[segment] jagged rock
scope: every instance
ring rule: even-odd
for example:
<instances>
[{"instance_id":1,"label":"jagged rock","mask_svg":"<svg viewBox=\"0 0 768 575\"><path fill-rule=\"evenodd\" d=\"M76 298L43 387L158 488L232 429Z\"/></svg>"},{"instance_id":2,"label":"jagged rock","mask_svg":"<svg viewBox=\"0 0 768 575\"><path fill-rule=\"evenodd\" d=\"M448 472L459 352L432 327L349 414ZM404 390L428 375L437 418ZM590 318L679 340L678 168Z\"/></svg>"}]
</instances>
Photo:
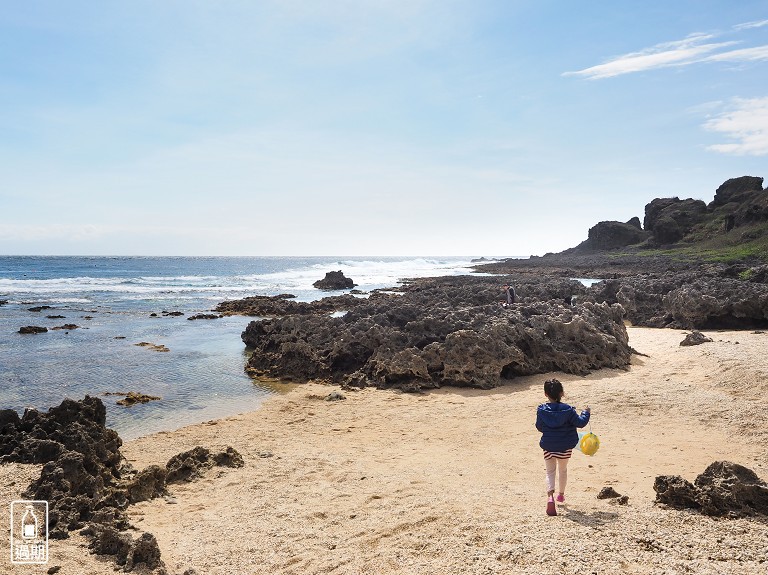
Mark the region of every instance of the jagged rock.
<instances>
[{"instance_id":1,"label":"jagged rock","mask_svg":"<svg viewBox=\"0 0 768 575\"><path fill-rule=\"evenodd\" d=\"M611 486L605 486L600 491L597 496L598 499L603 499L616 498L623 497Z\"/></svg>"},{"instance_id":2,"label":"jagged rock","mask_svg":"<svg viewBox=\"0 0 768 575\"><path fill-rule=\"evenodd\" d=\"M342 271L331 271L326 273L326 277L313 283L313 286L318 289L325 290L335 290L350 289L357 286L352 279L345 277Z\"/></svg>"},{"instance_id":3,"label":"jagged rock","mask_svg":"<svg viewBox=\"0 0 768 575\"><path fill-rule=\"evenodd\" d=\"M739 204L728 217L732 218L732 225L737 228L746 225L758 222L765 222L768 218L768 190L749 192L744 199ZM754 239L761 236L764 230L754 230L750 233L755 234L744 239ZM730 206L726 206L724 209Z\"/></svg>"},{"instance_id":4,"label":"jagged rock","mask_svg":"<svg viewBox=\"0 0 768 575\"><path fill-rule=\"evenodd\" d=\"M366 301L349 294L323 298L316 301L308 302L286 301L296 296L288 294L283 294L278 296L253 296L242 299L223 302L217 305L216 311L225 315L241 315L267 317L293 315L326 314L341 311L346 311Z\"/></svg>"},{"instance_id":5,"label":"jagged rock","mask_svg":"<svg viewBox=\"0 0 768 575\"><path fill-rule=\"evenodd\" d=\"M53 330L72 330L77 329L80 327L78 325L74 324L64 324L64 325L51 328Z\"/></svg>"},{"instance_id":6,"label":"jagged rock","mask_svg":"<svg viewBox=\"0 0 768 575\"><path fill-rule=\"evenodd\" d=\"M752 470L738 464L726 461L718 461L709 465L705 471L697 477L693 484L679 476L656 476L653 489L657 492L656 501L678 509L695 509L706 515L734 517L751 516L757 514L768 515L768 484L760 479Z\"/></svg>"},{"instance_id":7,"label":"jagged rock","mask_svg":"<svg viewBox=\"0 0 768 575\"><path fill-rule=\"evenodd\" d=\"M154 400L161 400L162 398L158 396L154 396L131 391L126 393L118 392L111 393L108 395L120 395L124 396L123 399L117 401L116 404L129 407L138 403L147 403Z\"/></svg>"},{"instance_id":8,"label":"jagged rock","mask_svg":"<svg viewBox=\"0 0 768 575\"><path fill-rule=\"evenodd\" d=\"M733 178L728 180L718 187L713 200L710 204L711 208L722 206L736 199L745 192L762 191L763 177L741 176L743 177Z\"/></svg>"},{"instance_id":9,"label":"jagged rock","mask_svg":"<svg viewBox=\"0 0 768 575\"><path fill-rule=\"evenodd\" d=\"M658 198L651 201L645 208L644 229L652 233L656 243L664 245L676 243L698 223L703 219L707 212L707 205L702 200L687 199L681 200L676 197L673 198Z\"/></svg>"},{"instance_id":10,"label":"jagged rock","mask_svg":"<svg viewBox=\"0 0 768 575\"><path fill-rule=\"evenodd\" d=\"M127 492L130 503L134 503L152 499L167 494L166 485L167 469L156 465L150 465L137 474L133 479L129 481L126 487Z\"/></svg>"},{"instance_id":11,"label":"jagged rock","mask_svg":"<svg viewBox=\"0 0 768 575\"><path fill-rule=\"evenodd\" d=\"M603 221L590 228L588 232L588 239L580 245L580 248L594 250L610 250L640 243L647 239L651 235L639 228L639 219L635 218L638 225L633 221L626 223L615 221Z\"/></svg>"},{"instance_id":12,"label":"jagged rock","mask_svg":"<svg viewBox=\"0 0 768 575\"><path fill-rule=\"evenodd\" d=\"M160 352L169 352L170 350L165 345L159 344L155 344L148 342L141 342L133 344L140 347L144 347L150 350Z\"/></svg>"},{"instance_id":13,"label":"jagged rock","mask_svg":"<svg viewBox=\"0 0 768 575\"><path fill-rule=\"evenodd\" d=\"M101 521L123 529L128 525L124 511L127 501L124 491L119 487L122 465L119 450L122 443L116 432L105 427L106 411L102 402L97 398L87 396L81 401L66 400L44 414L29 408L21 418L12 410L0 410L0 453L3 461L44 464L40 477L28 487L24 497L49 501L49 538L66 538L70 530L82 528L87 521Z\"/></svg>"},{"instance_id":14,"label":"jagged rock","mask_svg":"<svg viewBox=\"0 0 768 575\"><path fill-rule=\"evenodd\" d=\"M214 314L206 314L200 313L202 314L197 314L189 317L186 319L191 320L206 320L219 319L223 317L222 315Z\"/></svg>"},{"instance_id":15,"label":"jagged rock","mask_svg":"<svg viewBox=\"0 0 768 575\"><path fill-rule=\"evenodd\" d=\"M732 271L726 266L714 266L709 269L701 268L694 272L670 272L658 275L654 274L632 276L602 281L588 288L583 300L610 304L619 303L624 309L627 319L635 325L650 327L671 327L685 329L752 329L766 327L768 323L768 284L729 277Z\"/></svg>"},{"instance_id":16,"label":"jagged rock","mask_svg":"<svg viewBox=\"0 0 768 575\"><path fill-rule=\"evenodd\" d=\"M244 465L243 459L237 451L230 447L224 451L214 455L206 448L198 446L190 450L179 454L171 458L166 465L167 472L166 477L166 483L188 482L201 477L206 471L214 466L240 467Z\"/></svg>"},{"instance_id":17,"label":"jagged rock","mask_svg":"<svg viewBox=\"0 0 768 575\"><path fill-rule=\"evenodd\" d=\"M150 570L155 570L155 575L160 575L166 572L164 565L160 558L161 554L155 537L151 534L146 532L134 540L129 533L123 533L110 526L92 524L81 532L90 539L89 548L96 554L114 556L117 564L123 566L126 572L131 571L142 563Z\"/></svg>"},{"instance_id":18,"label":"jagged rock","mask_svg":"<svg viewBox=\"0 0 768 575\"><path fill-rule=\"evenodd\" d=\"M14 410L0 410L0 456L3 461L26 463L46 463L56 458L65 450L75 451L101 461L113 476L117 477L120 464L119 448L123 444L117 433L105 427L106 417L106 409L99 398L88 396L80 401L66 399L58 406L49 409L48 413L42 413L33 409L27 409L21 419ZM60 444L62 448L54 448L52 444Z\"/></svg>"},{"instance_id":19,"label":"jagged rock","mask_svg":"<svg viewBox=\"0 0 768 575\"><path fill-rule=\"evenodd\" d=\"M111 523L127 528L127 519L122 511L127 504L123 494L114 487L114 477L102 469L99 461L74 451L64 451L56 460L46 463L43 468L39 479L31 484L24 495L27 499L45 500L49 501L49 537L56 539L67 538L69 531L83 528L86 522L93 520L98 511L105 512L104 507L111 507L115 512L110 514ZM107 502L115 504L107 506Z\"/></svg>"},{"instance_id":20,"label":"jagged rock","mask_svg":"<svg viewBox=\"0 0 768 575\"><path fill-rule=\"evenodd\" d=\"M52 306L47 305L43 305L41 306L37 306L30 308L28 308L28 311L37 312L39 312L46 309L52 309Z\"/></svg>"},{"instance_id":21,"label":"jagged rock","mask_svg":"<svg viewBox=\"0 0 768 575\"><path fill-rule=\"evenodd\" d=\"M691 346L698 345L709 342L714 341L699 331L695 330L688 334L687 334L683 341L680 342L679 346Z\"/></svg>"},{"instance_id":22,"label":"jagged rock","mask_svg":"<svg viewBox=\"0 0 768 575\"><path fill-rule=\"evenodd\" d=\"M254 350L248 364L249 373L299 380L322 378L351 387L372 386L413 390L448 385L490 388L516 376L559 370L571 373L585 374L601 367L627 367L630 353L620 307L594 304L564 306L564 299L585 290L579 282L558 278L543 282L541 277L516 283L520 303L506 309L498 304L498 281L485 278L453 277L411 282L402 288L399 295L378 292L341 317L293 315L275 319L251 322L243 333L243 342ZM538 296L547 301L534 301Z\"/></svg>"},{"instance_id":23,"label":"jagged rock","mask_svg":"<svg viewBox=\"0 0 768 575\"><path fill-rule=\"evenodd\" d=\"M70 531L84 528L82 532L90 538L90 547L94 553L114 555L118 564L128 572L141 563L158 575L165 573L156 539L147 533L134 540L126 531L130 526L125 510L130 503L154 497L164 492L165 469L153 465L130 479L131 469L122 459L119 449L122 443L117 433L105 427L106 409L99 398L86 396L82 401L67 400L43 413L29 408L21 418L14 410L0 410L0 462L44 463L39 479L30 484L23 494L24 498L49 501L48 536L53 539L67 538ZM236 460L234 455L223 452L216 461Z\"/></svg>"},{"instance_id":24,"label":"jagged rock","mask_svg":"<svg viewBox=\"0 0 768 575\"><path fill-rule=\"evenodd\" d=\"M45 327L37 326L24 326L19 329L18 333L23 334L34 334L45 333L49 330Z\"/></svg>"},{"instance_id":25,"label":"jagged rock","mask_svg":"<svg viewBox=\"0 0 768 575\"><path fill-rule=\"evenodd\" d=\"M160 558L161 553L155 536L145 531L140 537L133 541L129 549L126 559L125 570L130 572L136 566L140 564L145 564L148 569L153 570L163 567L163 563Z\"/></svg>"}]
</instances>

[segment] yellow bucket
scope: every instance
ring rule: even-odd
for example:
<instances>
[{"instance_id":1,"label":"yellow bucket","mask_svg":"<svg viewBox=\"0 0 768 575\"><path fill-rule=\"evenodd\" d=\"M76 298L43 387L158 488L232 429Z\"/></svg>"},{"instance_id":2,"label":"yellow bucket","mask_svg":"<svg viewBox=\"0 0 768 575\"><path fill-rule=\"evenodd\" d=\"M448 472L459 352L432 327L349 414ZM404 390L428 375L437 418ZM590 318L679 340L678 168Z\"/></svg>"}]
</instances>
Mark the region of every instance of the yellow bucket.
<instances>
[{"instance_id":1,"label":"yellow bucket","mask_svg":"<svg viewBox=\"0 0 768 575\"><path fill-rule=\"evenodd\" d=\"M579 450L583 452L585 455L592 456L597 452L600 446L600 441L597 435L591 432L579 434L580 438L577 446Z\"/></svg>"}]
</instances>

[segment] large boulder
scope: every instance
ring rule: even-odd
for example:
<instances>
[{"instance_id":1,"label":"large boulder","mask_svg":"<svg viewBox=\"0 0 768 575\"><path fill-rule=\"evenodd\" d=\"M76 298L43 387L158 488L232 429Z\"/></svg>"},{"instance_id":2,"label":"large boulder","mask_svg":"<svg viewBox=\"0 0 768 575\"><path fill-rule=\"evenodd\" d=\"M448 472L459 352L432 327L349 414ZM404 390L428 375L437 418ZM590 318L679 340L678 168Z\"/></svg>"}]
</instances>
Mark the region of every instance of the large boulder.
<instances>
[{"instance_id":1,"label":"large boulder","mask_svg":"<svg viewBox=\"0 0 768 575\"><path fill-rule=\"evenodd\" d=\"M595 250L610 250L640 243L647 239L649 235L639 228L639 219L637 218L626 223L615 221L602 221L589 229L587 241L580 245L580 247Z\"/></svg>"},{"instance_id":2,"label":"large boulder","mask_svg":"<svg viewBox=\"0 0 768 575\"><path fill-rule=\"evenodd\" d=\"M647 231L651 232L656 243L664 245L678 242L698 223L702 221L707 213L707 206L702 200L688 199L681 200L675 196L674 198L658 198L646 205L645 210L644 227Z\"/></svg>"},{"instance_id":3,"label":"large boulder","mask_svg":"<svg viewBox=\"0 0 768 575\"><path fill-rule=\"evenodd\" d=\"M313 286L318 289L325 290L341 290L354 288L357 284L354 283L352 279L345 277L342 271L333 271L327 272L324 278L313 283Z\"/></svg>"},{"instance_id":4,"label":"large boulder","mask_svg":"<svg viewBox=\"0 0 768 575\"><path fill-rule=\"evenodd\" d=\"M710 208L715 208L721 206L733 201L738 201L746 193L762 191L763 187L763 177L741 176L743 177L733 178L728 180L718 187L713 200L710 204Z\"/></svg>"}]
</instances>

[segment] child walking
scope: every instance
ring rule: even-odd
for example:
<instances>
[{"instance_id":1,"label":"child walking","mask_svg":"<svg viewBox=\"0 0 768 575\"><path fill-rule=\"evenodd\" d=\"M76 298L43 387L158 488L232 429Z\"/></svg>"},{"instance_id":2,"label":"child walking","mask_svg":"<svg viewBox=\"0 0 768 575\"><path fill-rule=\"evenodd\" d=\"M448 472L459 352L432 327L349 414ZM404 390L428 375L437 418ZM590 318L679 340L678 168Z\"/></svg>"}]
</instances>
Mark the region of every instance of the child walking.
<instances>
[{"instance_id":1,"label":"child walking","mask_svg":"<svg viewBox=\"0 0 768 575\"><path fill-rule=\"evenodd\" d=\"M542 434L540 445L544 452L547 486L548 490L547 515L553 516L557 515L555 503L555 477L557 471L558 479L558 490L557 501L561 503L565 501L565 491L567 480L567 465L572 453L572 449L578 444L578 434L577 429L586 426L590 418L590 409L589 405L579 416L574 408L567 404L561 402L564 392L562 383L556 379L552 379L545 382L544 389L548 402L538 406L537 412L536 427Z\"/></svg>"}]
</instances>

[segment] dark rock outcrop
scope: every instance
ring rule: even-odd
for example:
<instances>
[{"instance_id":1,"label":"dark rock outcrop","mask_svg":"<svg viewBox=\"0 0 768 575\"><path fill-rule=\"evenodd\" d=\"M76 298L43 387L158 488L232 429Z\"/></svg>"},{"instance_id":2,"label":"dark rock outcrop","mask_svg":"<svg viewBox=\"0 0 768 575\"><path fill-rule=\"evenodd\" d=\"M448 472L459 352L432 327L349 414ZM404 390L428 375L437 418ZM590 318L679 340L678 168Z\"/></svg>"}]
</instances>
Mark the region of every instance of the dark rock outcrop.
<instances>
[{"instance_id":1,"label":"dark rock outcrop","mask_svg":"<svg viewBox=\"0 0 768 575\"><path fill-rule=\"evenodd\" d=\"M626 318L635 325L650 327L668 327L686 329L756 329L768 326L768 284L742 280L732 275L730 266L717 266L701 267L695 271L670 272L659 274L637 275L602 281L590 287L584 296L584 300L611 304L618 303L622 305Z\"/></svg>"},{"instance_id":2,"label":"dark rock outcrop","mask_svg":"<svg viewBox=\"0 0 768 575\"><path fill-rule=\"evenodd\" d=\"M166 467L150 466L138 473L123 461L119 449L122 443L116 432L105 427L106 409L99 398L87 396L81 401L65 400L45 413L30 409L21 417L13 410L0 410L0 462L44 463L40 477L29 486L23 495L29 499L47 500L49 504L48 537L55 539L67 538L70 531L83 529L82 533L90 538L90 548L94 553L113 555L117 563L129 571L140 563L160 575L164 569L156 539L146 532L135 540L127 530L131 527L125 510L129 504L165 495L167 483L195 478L213 466L241 467L244 459L231 447L216 454L200 447L171 459Z\"/></svg>"},{"instance_id":3,"label":"dark rock outcrop","mask_svg":"<svg viewBox=\"0 0 768 575\"><path fill-rule=\"evenodd\" d=\"M141 501L150 500L166 494L167 472L167 468L156 465L150 465L135 475L135 477L129 481L126 486L127 495L130 503L136 503Z\"/></svg>"},{"instance_id":4,"label":"dark rock outcrop","mask_svg":"<svg viewBox=\"0 0 768 575\"><path fill-rule=\"evenodd\" d=\"M626 223L615 221L603 221L590 228L588 232L588 239L579 246L580 249L603 251L620 248L631 245L638 244L646 240L651 235L639 228L639 218L635 218Z\"/></svg>"},{"instance_id":5,"label":"dark rock outcrop","mask_svg":"<svg viewBox=\"0 0 768 575\"><path fill-rule=\"evenodd\" d=\"M225 301L217 305L216 311L225 315L241 315L265 317L296 315L327 314L340 311L345 311L364 303L364 299L348 294L323 298L312 302L301 302L290 300L296 296L289 294L284 294L276 296L253 296L238 300Z\"/></svg>"},{"instance_id":6,"label":"dark rock outcrop","mask_svg":"<svg viewBox=\"0 0 768 575\"><path fill-rule=\"evenodd\" d=\"M126 393L118 392L110 393L110 395L120 395L124 398L119 400L115 404L129 407L138 403L147 403L156 400L161 400L161 397L131 391Z\"/></svg>"},{"instance_id":7,"label":"dark rock outcrop","mask_svg":"<svg viewBox=\"0 0 768 575\"><path fill-rule=\"evenodd\" d=\"M350 289L356 287L357 284L354 283L352 279L345 277L342 271L331 271L326 273L326 277L313 283L313 286L318 289L325 290L337 290Z\"/></svg>"},{"instance_id":8,"label":"dark rock outcrop","mask_svg":"<svg viewBox=\"0 0 768 575\"><path fill-rule=\"evenodd\" d=\"M171 458L166 465L166 483L183 482L188 482L200 477L209 469L215 466L236 467L242 467L244 462L241 456L237 451L230 447L224 451L214 455L206 448L198 446L191 450L179 454Z\"/></svg>"},{"instance_id":9,"label":"dark rock outcrop","mask_svg":"<svg viewBox=\"0 0 768 575\"><path fill-rule=\"evenodd\" d=\"M18 333L23 334L34 334L45 333L49 331L46 327L36 326L24 326L19 329Z\"/></svg>"},{"instance_id":10,"label":"dark rock outcrop","mask_svg":"<svg viewBox=\"0 0 768 575\"><path fill-rule=\"evenodd\" d=\"M655 243L663 245L676 243L682 239L694 226L702 220L707 212L707 206L703 201L691 199L680 200L678 197L655 199L645 206L644 230L651 232Z\"/></svg>"},{"instance_id":11,"label":"dark rock outcrop","mask_svg":"<svg viewBox=\"0 0 768 575\"><path fill-rule=\"evenodd\" d=\"M121 458L119 450L122 443L116 432L105 427L106 409L98 398L87 396L81 401L66 400L46 413L30 409L20 419L14 410L0 411L0 455L3 461L44 464L40 478L31 485L25 494L29 499L49 500L49 537L54 538L66 538L70 530L82 528L89 521L106 522L124 528L128 524L123 510L127 502L117 483L121 477Z\"/></svg>"},{"instance_id":12,"label":"dark rock outcrop","mask_svg":"<svg viewBox=\"0 0 768 575\"><path fill-rule=\"evenodd\" d=\"M90 524L82 533L90 538L89 547L94 554L114 556L116 563L123 567L123 571L131 571L140 564L144 564L149 570L154 570L155 575L164 575L166 571L163 563L160 558L161 554L156 539L152 534L145 532L135 540L130 534L122 533L110 525Z\"/></svg>"},{"instance_id":13,"label":"dark rock outcrop","mask_svg":"<svg viewBox=\"0 0 768 575\"><path fill-rule=\"evenodd\" d=\"M254 350L248 364L248 373L299 380L320 378L350 386L396 387L409 391L446 385L491 388L517 376L554 371L583 374L602 367L627 367L630 353L620 307L592 303L574 306L564 305L565 299L585 290L579 282L557 278L546 281L515 282L519 302L505 309L499 304L500 283L483 278L456 277L417 281L403 287L399 294L376 293L341 317L291 315L276 319L251 322L243 333L243 341Z\"/></svg>"},{"instance_id":14,"label":"dark rock outcrop","mask_svg":"<svg viewBox=\"0 0 768 575\"><path fill-rule=\"evenodd\" d=\"M710 208L715 208L740 199L743 197L744 193L758 192L763 190L763 177L742 176L742 177L729 179L717 188L713 201L709 205Z\"/></svg>"},{"instance_id":15,"label":"dark rock outcrop","mask_svg":"<svg viewBox=\"0 0 768 575\"><path fill-rule=\"evenodd\" d=\"M689 346L700 345L704 343L712 342L713 340L699 331L695 330L688 334L687 334L683 341L680 342L679 346Z\"/></svg>"},{"instance_id":16,"label":"dark rock outcrop","mask_svg":"<svg viewBox=\"0 0 768 575\"><path fill-rule=\"evenodd\" d=\"M656 501L677 509L695 509L706 515L732 517L741 517L759 514L768 516L768 484L760 479L752 470L732 462L718 461L709 465L705 471L697 477L693 484L679 476L656 476L653 489L657 492Z\"/></svg>"},{"instance_id":17,"label":"dark rock outcrop","mask_svg":"<svg viewBox=\"0 0 768 575\"><path fill-rule=\"evenodd\" d=\"M79 328L79 326L75 324L64 324L64 325L51 328L53 330L68 330L66 331L74 330Z\"/></svg>"}]
</instances>

